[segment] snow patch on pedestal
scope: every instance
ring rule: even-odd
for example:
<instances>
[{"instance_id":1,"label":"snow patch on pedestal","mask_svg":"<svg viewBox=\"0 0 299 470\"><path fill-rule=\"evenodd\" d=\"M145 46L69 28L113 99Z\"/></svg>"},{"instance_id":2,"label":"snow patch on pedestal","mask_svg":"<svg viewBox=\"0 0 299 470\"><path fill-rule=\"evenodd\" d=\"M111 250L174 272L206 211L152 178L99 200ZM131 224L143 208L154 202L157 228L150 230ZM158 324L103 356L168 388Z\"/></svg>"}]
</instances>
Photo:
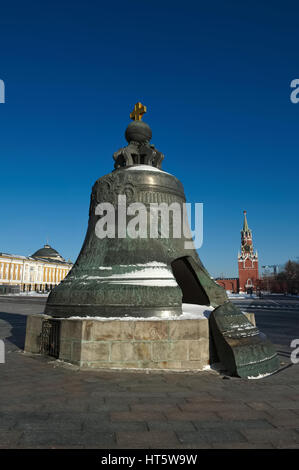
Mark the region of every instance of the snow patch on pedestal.
<instances>
[{"instance_id":1,"label":"snow patch on pedestal","mask_svg":"<svg viewBox=\"0 0 299 470\"><path fill-rule=\"evenodd\" d=\"M211 311L213 311L215 307L202 305L195 304L191 304L183 303L182 306L183 314L178 318L183 320L190 319L204 319L209 318Z\"/></svg>"},{"instance_id":2,"label":"snow patch on pedestal","mask_svg":"<svg viewBox=\"0 0 299 470\"><path fill-rule=\"evenodd\" d=\"M178 316L171 315L166 313L160 317L153 316L151 317L128 317L130 316L122 317L94 317L86 316L82 317L78 316L73 316L68 319L81 319L87 320L110 321L150 321L173 320L206 320L214 309L213 307L209 306L200 305L194 304L188 304L182 303L182 314Z\"/></svg>"}]
</instances>

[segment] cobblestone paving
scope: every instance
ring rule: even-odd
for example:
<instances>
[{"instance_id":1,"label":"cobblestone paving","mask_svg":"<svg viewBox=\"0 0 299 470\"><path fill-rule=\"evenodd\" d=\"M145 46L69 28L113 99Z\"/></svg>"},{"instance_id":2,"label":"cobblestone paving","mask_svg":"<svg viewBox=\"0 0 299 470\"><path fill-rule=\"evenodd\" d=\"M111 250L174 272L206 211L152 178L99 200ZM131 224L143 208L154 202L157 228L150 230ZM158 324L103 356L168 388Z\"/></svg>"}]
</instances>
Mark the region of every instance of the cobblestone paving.
<instances>
[{"instance_id":1,"label":"cobblestone paving","mask_svg":"<svg viewBox=\"0 0 299 470\"><path fill-rule=\"evenodd\" d=\"M0 365L0 448L97 448L101 449L130 448L180 448L184 449L225 448L299 448L299 366L289 364L287 357L281 357L283 369L273 376L260 380L228 379L214 372L188 373L155 373L116 371L83 371L40 356L32 356L22 353L25 331L26 313L41 313L43 306L37 302L25 305L11 303L0 305L0 337L6 338L6 363Z\"/></svg>"}]
</instances>

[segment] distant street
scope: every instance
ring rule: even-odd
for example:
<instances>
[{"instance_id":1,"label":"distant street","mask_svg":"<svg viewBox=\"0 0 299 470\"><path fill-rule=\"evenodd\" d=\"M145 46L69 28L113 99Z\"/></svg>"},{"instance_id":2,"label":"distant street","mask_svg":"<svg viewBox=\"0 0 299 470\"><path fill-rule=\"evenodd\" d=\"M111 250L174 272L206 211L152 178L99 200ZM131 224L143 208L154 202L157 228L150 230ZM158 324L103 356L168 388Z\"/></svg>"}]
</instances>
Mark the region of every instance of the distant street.
<instances>
[{"instance_id":1,"label":"distant street","mask_svg":"<svg viewBox=\"0 0 299 470\"><path fill-rule=\"evenodd\" d=\"M0 338L7 338L8 340L7 347L9 350L22 349L24 348L25 339L26 319L27 315L43 313L47 297L17 296L0 296Z\"/></svg>"},{"instance_id":2,"label":"distant street","mask_svg":"<svg viewBox=\"0 0 299 470\"><path fill-rule=\"evenodd\" d=\"M247 299L245 300L239 299L233 300L233 303L239 307L242 311L255 312L256 323L262 332L267 335L281 353L287 354L291 351L290 344L293 339L299 338L299 298L281 295L270 295L260 298Z\"/></svg>"}]
</instances>

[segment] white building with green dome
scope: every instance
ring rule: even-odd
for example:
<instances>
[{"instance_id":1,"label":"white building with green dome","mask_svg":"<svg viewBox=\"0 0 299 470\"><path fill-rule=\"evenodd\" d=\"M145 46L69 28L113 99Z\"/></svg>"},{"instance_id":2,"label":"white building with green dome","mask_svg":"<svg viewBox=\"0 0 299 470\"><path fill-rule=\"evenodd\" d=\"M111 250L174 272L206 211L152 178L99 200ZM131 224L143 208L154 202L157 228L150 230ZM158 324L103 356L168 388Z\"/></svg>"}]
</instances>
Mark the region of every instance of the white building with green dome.
<instances>
[{"instance_id":1,"label":"white building with green dome","mask_svg":"<svg viewBox=\"0 0 299 470\"><path fill-rule=\"evenodd\" d=\"M47 244L30 256L15 255L4 253L0 253L0 293L37 291L38 292L44 292L49 291L63 280L72 267L71 261L67 261L53 248Z\"/></svg>"}]
</instances>

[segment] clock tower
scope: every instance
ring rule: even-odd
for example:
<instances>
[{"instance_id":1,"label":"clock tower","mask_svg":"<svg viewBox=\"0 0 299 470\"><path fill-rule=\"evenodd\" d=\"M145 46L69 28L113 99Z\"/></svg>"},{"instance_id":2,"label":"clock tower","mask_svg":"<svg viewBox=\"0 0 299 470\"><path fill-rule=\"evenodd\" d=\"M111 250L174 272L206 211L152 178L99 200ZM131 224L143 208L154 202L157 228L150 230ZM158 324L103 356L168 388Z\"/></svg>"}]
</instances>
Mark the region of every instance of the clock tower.
<instances>
[{"instance_id":1,"label":"clock tower","mask_svg":"<svg viewBox=\"0 0 299 470\"><path fill-rule=\"evenodd\" d=\"M246 211L244 211L244 219L243 228L241 231L241 253L238 254L239 282L239 289L240 293L244 292L251 293L256 290L257 286L258 274L258 256L257 251L254 252L252 240L252 231L249 229L246 215Z\"/></svg>"}]
</instances>

